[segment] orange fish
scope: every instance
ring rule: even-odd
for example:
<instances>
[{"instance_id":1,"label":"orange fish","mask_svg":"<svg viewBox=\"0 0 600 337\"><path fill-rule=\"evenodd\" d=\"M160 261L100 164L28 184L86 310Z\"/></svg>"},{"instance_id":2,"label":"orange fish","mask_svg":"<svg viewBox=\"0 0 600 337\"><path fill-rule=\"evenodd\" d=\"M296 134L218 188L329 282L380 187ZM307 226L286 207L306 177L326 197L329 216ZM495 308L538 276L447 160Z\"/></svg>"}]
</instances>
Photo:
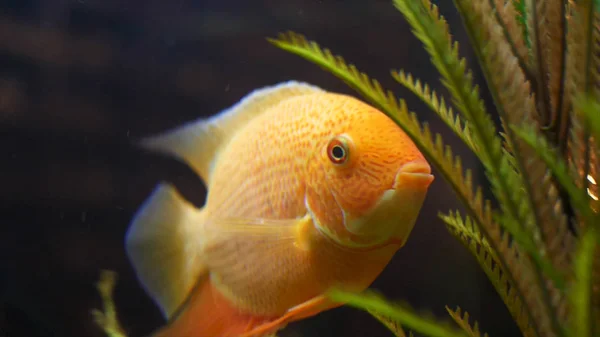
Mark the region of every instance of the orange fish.
<instances>
[{"instance_id":1,"label":"orange fish","mask_svg":"<svg viewBox=\"0 0 600 337\"><path fill-rule=\"evenodd\" d=\"M153 335L159 337L257 337L274 333L290 323L341 305L328 299L326 292L333 287L358 292L368 287L387 265L397 250L404 245L413 227L433 177L430 166L407 135L382 112L350 96L328 92L309 84L290 81L254 91L230 108L211 118L199 120L141 142L144 147L175 156L186 163L197 172L208 188L206 203L200 210L183 198L171 184L161 183L135 216L126 236L126 250L140 282L169 322Z\"/></svg>"}]
</instances>

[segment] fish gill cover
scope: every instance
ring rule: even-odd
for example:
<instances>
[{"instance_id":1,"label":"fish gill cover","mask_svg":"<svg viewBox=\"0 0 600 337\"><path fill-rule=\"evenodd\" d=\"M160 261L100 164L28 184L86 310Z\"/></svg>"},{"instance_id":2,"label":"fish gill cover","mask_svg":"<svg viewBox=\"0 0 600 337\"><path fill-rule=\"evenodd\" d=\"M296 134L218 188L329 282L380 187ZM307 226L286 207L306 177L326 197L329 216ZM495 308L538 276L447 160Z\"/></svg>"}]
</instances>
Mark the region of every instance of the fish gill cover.
<instances>
[{"instance_id":1,"label":"fish gill cover","mask_svg":"<svg viewBox=\"0 0 600 337\"><path fill-rule=\"evenodd\" d=\"M484 199L481 186L474 186L470 170L463 168L461 158L455 155L439 134L433 135L427 124L419 122L417 114L410 111L404 101L337 55L294 32L283 33L268 40L278 47L312 62L339 78L359 93L367 101L383 111L405 131L452 188L465 208L464 212L453 210L438 215L448 229L476 258L524 336L533 337L600 336L600 276L598 174L600 167L600 0L453 0L468 34L501 122L500 128L496 126L480 95L480 89L473 81L473 76L450 33L447 22L430 0L394 0L394 4L411 26L414 34L422 42L451 97L445 99L406 70L392 70L391 76L426 103L482 162L495 200ZM397 336L405 336L404 328L429 336L481 336L480 328L459 306L445 307L456 325L416 312L406 304L393 302L371 291L358 294L335 290L329 294L333 299L370 312ZM126 335L119 327L111 295L114 278L106 271L100 287L106 312L94 311L98 323L110 337Z\"/></svg>"}]
</instances>

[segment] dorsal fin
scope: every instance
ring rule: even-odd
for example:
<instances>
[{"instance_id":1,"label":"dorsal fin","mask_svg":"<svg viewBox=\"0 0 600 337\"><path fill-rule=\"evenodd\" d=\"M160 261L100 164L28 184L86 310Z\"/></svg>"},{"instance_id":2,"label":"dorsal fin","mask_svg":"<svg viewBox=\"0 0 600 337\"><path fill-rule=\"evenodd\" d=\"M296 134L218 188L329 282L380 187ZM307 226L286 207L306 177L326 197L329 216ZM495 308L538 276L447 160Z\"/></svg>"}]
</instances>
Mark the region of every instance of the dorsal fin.
<instances>
[{"instance_id":1,"label":"dorsal fin","mask_svg":"<svg viewBox=\"0 0 600 337\"><path fill-rule=\"evenodd\" d=\"M295 96L324 91L318 87L306 83L294 81L289 81L255 90L243 97L238 103L214 116L206 119L201 119L190 122L182 126L148 138L143 139L139 142L142 147L173 155L187 163L198 173L205 184L209 183L211 169L221 148L227 144L234 134L251 120L281 101Z\"/></svg>"}]
</instances>

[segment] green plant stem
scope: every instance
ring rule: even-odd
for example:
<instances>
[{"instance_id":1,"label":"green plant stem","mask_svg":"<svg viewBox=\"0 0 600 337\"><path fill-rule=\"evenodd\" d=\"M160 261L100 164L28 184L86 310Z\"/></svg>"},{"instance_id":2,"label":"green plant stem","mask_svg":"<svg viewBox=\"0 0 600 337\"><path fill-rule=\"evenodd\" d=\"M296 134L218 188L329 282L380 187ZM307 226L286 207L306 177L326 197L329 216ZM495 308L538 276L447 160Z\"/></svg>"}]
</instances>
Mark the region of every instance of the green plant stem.
<instances>
[{"instance_id":1,"label":"green plant stem","mask_svg":"<svg viewBox=\"0 0 600 337\"><path fill-rule=\"evenodd\" d=\"M467 337L464 332L438 323L431 319L427 319L409 310L398 305L392 305L382 298L371 293L360 294L334 289L327 294L332 300L346 304L367 311L371 310L396 320L402 324L416 331L432 337Z\"/></svg>"},{"instance_id":2,"label":"green plant stem","mask_svg":"<svg viewBox=\"0 0 600 337\"><path fill-rule=\"evenodd\" d=\"M96 323L105 333L108 337L127 337L127 336L120 324L118 320L115 306L113 298L113 292L115 285L117 276L115 272L107 270L102 270L101 273L100 279L96 286L101 296L104 310L93 309L92 314Z\"/></svg>"},{"instance_id":3,"label":"green plant stem","mask_svg":"<svg viewBox=\"0 0 600 337\"><path fill-rule=\"evenodd\" d=\"M593 310L592 303L592 270L594 263L594 257L598 242L598 228L589 225L583 235L579 245L574 267L576 280L571 295L573 311L571 319L571 330L573 336L582 337L591 337L594 329L594 323L592 319Z\"/></svg>"}]
</instances>

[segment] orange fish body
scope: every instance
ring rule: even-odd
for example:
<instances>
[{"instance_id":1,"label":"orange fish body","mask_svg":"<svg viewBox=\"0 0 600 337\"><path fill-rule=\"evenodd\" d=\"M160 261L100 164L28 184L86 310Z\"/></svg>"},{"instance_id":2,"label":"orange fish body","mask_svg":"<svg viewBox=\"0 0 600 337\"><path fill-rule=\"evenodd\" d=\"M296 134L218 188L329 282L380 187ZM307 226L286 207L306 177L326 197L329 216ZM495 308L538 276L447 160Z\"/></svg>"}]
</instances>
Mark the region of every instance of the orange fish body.
<instances>
[{"instance_id":1,"label":"orange fish body","mask_svg":"<svg viewBox=\"0 0 600 337\"><path fill-rule=\"evenodd\" d=\"M287 82L253 92L233 107L210 119L198 121L144 141L145 147L174 155L186 162L200 175L209 189L205 206L198 210L179 195L171 185L162 183L136 215L128 232L126 242L127 250L140 281L170 322L155 334L161 337L256 337L275 332L292 322L340 305L329 301L324 295L332 286L359 292L369 286L408 238L433 177L428 164L412 142L393 121L376 109L352 97L327 92L316 87L296 82Z\"/></svg>"}]
</instances>

